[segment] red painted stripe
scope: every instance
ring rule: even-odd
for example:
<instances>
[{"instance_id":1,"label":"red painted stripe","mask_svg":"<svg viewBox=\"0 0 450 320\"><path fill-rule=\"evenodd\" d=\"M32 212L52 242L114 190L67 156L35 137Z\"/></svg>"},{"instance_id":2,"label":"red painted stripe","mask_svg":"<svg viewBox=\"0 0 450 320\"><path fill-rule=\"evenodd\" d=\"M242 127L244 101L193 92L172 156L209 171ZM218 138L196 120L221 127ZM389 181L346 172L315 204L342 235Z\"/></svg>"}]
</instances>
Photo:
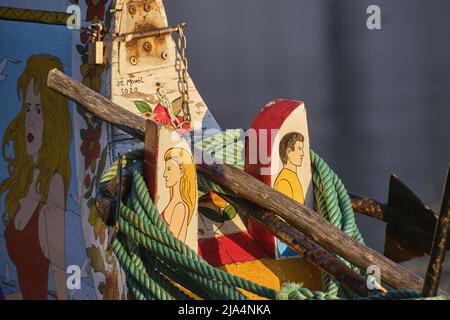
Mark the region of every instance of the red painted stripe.
<instances>
[{"instance_id":1,"label":"red painted stripe","mask_svg":"<svg viewBox=\"0 0 450 320\"><path fill-rule=\"evenodd\" d=\"M218 237L210 239L199 239L199 255L204 258L207 262L216 267L219 266L232 263L252 261L264 258L269 258L269 256L252 237L245 232L244 232Z\"/></svg>"},{"instance_id":2,"label":"red painted stripe","mask_svg":"<svg viewBox=\"0 0 450 320\"><path fill-rule=\"evenodd\" d=\"M286 119L297 107L304 103L301 101L281 99L277 99L265 106L258 114L252 123L251 128L256 130L263 129L267 129L265 137L267 144L267 150L265 153L270 159L272 151L272 138L273 140L271 129L280 129L280 128ZM247 230L252 237L257 240L260 244L269 254L271 258L275 257L275 237L267 230L258 223L249 218ZM271 163L263 164L261 162L259 149L261 136L257 133L256 138L258 149L253 151L258 152L258 163L254 164L249 164L249 152L248 138L246 142L246 160L245 171L266 184L272 186L271 175L261 175L261 168L270 168Z\"/></svg>"}]
</instances>

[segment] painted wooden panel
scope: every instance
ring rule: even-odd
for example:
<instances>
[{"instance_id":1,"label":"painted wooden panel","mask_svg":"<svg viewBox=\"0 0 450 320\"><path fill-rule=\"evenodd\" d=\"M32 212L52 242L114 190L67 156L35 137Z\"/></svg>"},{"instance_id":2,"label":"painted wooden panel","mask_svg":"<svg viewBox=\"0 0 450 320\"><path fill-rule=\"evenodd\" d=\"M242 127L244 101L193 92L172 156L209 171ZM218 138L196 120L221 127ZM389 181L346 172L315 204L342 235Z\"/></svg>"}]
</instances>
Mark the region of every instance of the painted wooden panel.
<instances>
[{"instance_id":1,"label":"painted wooden panel","mask_svg":"<svg viewBox=\"0 0 450 320\"><path fill-rule=\"evenodd\" d=\"M87 255L90 263L90 270L93 280L96 299L126 299L128 291L125 285L125 276L111 250L107 250L108 229L96 212L95 203L95 184L104 171L111 163L113 159L108 138L111 128L108 124L90 116L81 106L76 106L74 113L74 135L77 161L76 174L78 182L79 204ZM90 37L86 29L79 31L74 31L72 39L72 77L97 92L106 92L109 85L108 79L110 78L103 65L88 65L88 45ZM113 16L111 2L106 0L94 1L79 1L82 27L87 28L93 23L104 22L108 27Z\"/></svg>"},{"instance_id":2,"label":"painted wooden panel","mask_svg":"<svg viewBox=\"0 0 450 320\"><path fill-rule=\"evenodd\" d=\"M309 139L306 112L303 101L284 100L280 99L272 101L264 107L256 117L250 128L246 148L246 171L286 195L312 208L314 207L310 156L309 151ZM294 251L279 240L275 238L265 229L250 219L248 227L250 234L263 244L265 248L271 248L271 253L277 258L283 258L297 255Z\"/></svg>"},{"instance_id":3,"label":"painted wooden panel","mask_svg":"<svg viewBox=\"0 0 450 320\"><path fill-rule=\"evenodd\" d=\"M3 220L0 224L0 285L5 298L72 299L96 299L87 259L80 215L78 182L76 174L77 149L74 142L72 119L73 113L66 98L48 90L46 86L46 74L51 68L56 67L71 75L71 33L66 27L0 20L3 38L0 44L1 75L0 80L0 93L2 97L2 116L0 120L0 130L2 137L2 154L0 169L0 208ZM72 290L68 288L66 282L66 268L72 264L81 268L81 288Z\"/></svg>"},{"instance_id":4,"label":"painted wooden panel","mask_svg":"<svg viewBox=\"0 0 450 320\"><path fill-rule=\"evenodd\" d=\"M198 251L198 193L196 168L190 146L187 142L182 134L168 126L157 126L149 121L147 123L145 149L145 156L144 160L146 181L150 191L150 195L154 202L163 220L177 239L187 244L196 252Z\"/></svg>"}]
</instances>

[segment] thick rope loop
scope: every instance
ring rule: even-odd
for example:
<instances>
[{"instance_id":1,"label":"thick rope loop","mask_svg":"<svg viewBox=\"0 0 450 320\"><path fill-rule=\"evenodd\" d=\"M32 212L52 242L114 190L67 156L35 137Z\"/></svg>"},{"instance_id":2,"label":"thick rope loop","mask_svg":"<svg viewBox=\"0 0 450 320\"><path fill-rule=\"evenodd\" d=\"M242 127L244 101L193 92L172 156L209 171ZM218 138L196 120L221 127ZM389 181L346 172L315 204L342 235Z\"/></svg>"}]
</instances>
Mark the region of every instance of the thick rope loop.
<instances>
[{"instance_id":1,"label":"thick rope loop","mask_svg":"<svg viewBox=\"0 0 450 320\"><path fill-rule=\"evenodd\" d=\"M329 275L324 275L324 291L312 291L297 284L288 283L278 292L211 266L192 249L173 235L159 213L150 197L142 173L143 150L137 150L126 154L122 165L133 175L131 192L126 204L122 203L120 207L119 234L112 244L112 248L127 277L127 284L136 299L192 299L173 284L177 283L204 299L248 299L238 288L251 292L261 297L272 299L313 300L333 300L354 297L343 291L341 285ZM363 244L363 239L357 227L350 201L344 186L338 177L318 155L311 151L311 157L313 169L314 195L317 211L345 233ZM363 299L423 299L419 292L397 290L368 297ZM229 194L227 189L207 179L202 175L198 175L199 191L206 192L214 191L220 194ZM97 187L101 187L116 176L117 168L117 161L102 176ZM213 141L207 149L213 149ZM238 167L243 167L242 163L238 161ZM352 266L354 270L361 272L358 268ZM233 133L231 137L237 137ZM126 239L125 245L122 239ZM343 262L350 266L348 262ZM433 297L439 299L443 297Z\"/></svg>"}]
</instances>

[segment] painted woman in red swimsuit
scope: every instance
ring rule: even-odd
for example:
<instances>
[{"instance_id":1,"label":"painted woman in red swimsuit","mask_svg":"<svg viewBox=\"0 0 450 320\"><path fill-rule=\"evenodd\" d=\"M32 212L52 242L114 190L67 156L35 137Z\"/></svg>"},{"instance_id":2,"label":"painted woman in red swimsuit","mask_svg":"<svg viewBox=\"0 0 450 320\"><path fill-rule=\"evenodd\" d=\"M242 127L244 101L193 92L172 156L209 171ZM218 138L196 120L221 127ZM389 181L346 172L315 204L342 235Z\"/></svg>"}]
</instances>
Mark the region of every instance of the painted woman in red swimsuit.
<instances>
[{"instance_id":1,"label":"painted woman in red swimsuit","mask_svg":"<svg viewBox=\"0 0 450 320\"><path fill-rule=\"evenodd\" d=\"M72 131L67 99L46 87L47 72L55 67L63 72L63 67L58 58L48 55L36 55L30 57L22 74L18 79L17 90L21 103L21 110L8 126L3 137L2 149L3 157L8 166L9 177L0 184L0 195L6 192L5 207L7 215L5 232L6 248L10 258L16 267L20 291L5 297L7 299L47 299L49 266L53 275L58 299L67 299L65 264L64 221L67 193L69 186L71 171L69 155ZM12 145L12 156L8 157L5 152L6 145Z\"/></svg>"},{"instance_id":2,"label":"painted woman in red swimsuit","mask_svg":"<svg viewBox=\"0 0 450 320\"><path fill-rule=\"evenodd\" d=\"M195 201L197 194L195 180L195 165L190 153L181 148L169 148L164 155L165 165L165 170L163 175L166 182L166 186L170 191L170 199L168 204L162 213L162 216L171 230L179 240L185 242L187 233L188 226L194 213Z\"/></svg>"}]
</instances>

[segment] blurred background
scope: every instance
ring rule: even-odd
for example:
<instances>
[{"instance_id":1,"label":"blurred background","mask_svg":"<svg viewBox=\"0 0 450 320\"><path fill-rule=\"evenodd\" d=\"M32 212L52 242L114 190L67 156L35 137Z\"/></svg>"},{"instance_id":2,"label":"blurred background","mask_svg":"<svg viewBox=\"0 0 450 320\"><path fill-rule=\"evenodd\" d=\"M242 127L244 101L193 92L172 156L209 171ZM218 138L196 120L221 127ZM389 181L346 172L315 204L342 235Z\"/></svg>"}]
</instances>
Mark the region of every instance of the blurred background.
<instances>
[{"instance_id":1,"label":"blurred background","mask_svg":"<svg viewBox=\"0 0 450 320\"><path fill-rule=\"evenodd\" d=\"M211 111L222 128L247 128L259 110L268 102L276 98L303 99L308 110L311 147L323 157L344 182L350 192L361 194L387 202L389 175L394 172L422 199L438 213L445 174L450 155L450 0L398 0L394 1L336 0L217 0L213 1L199 0L179 1L165 0L169 24L187 21L189 72ZM383 251L385 225L372 219L357 215L359 226L367 245L379 251ZM369 30L366 25L368 5L378 5L381 10L381 30ZM424 277L429 257L425 257L404 264L410 269ZM448 254L441 287L450 290L450 263Z\"/></svg>"}]
</instances>

